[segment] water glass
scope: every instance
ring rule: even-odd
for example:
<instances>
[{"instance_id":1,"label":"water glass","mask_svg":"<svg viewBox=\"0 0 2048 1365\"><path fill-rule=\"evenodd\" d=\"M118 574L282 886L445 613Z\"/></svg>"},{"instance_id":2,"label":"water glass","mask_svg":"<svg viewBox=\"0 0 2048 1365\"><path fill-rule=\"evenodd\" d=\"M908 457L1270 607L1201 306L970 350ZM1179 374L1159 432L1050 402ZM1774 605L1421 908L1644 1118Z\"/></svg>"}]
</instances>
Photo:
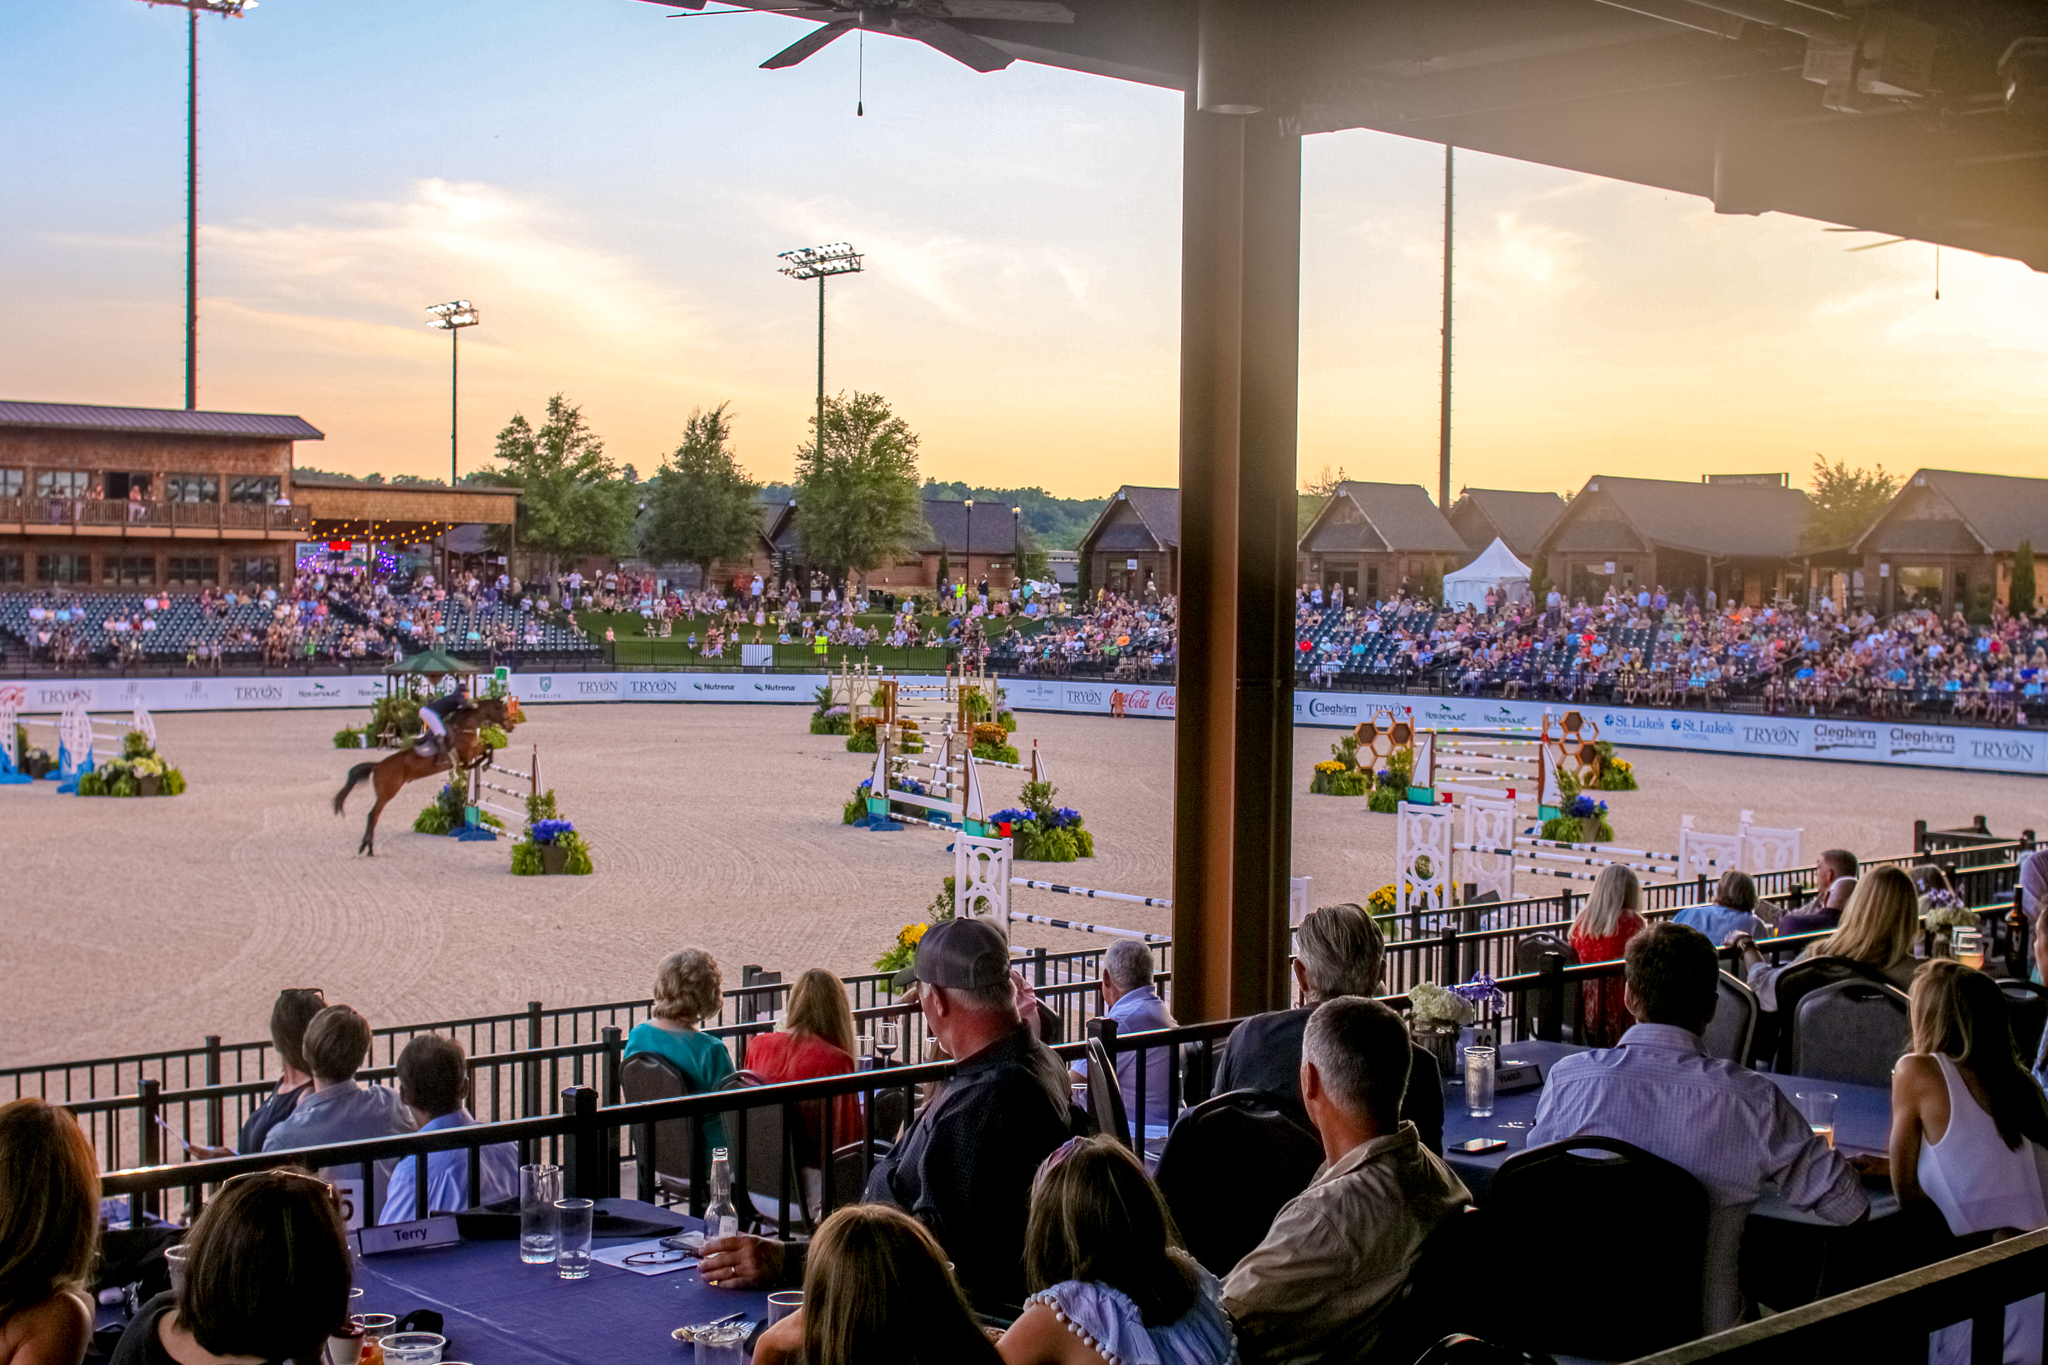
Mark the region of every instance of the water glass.
<instances>
[{"instance_id":1,"label":"water glass","mask_svg":"<svg viewBox=\"0 0 2048 1365\"><path fill-rule=\"evenodd\" d=\"M695 1365L745 1365L744 1346L749 1331L744 1324L722 1324L698 1329L694 1335Z\"/></svg>"},{"instance_id":2,"label":"water glass","mask_svg":"<svg viewBox=\"0 0 2048 1365\"><path fill-rule=\"evenodd\" d=\"M164 1252L172 1293L181 1294L185 1282L189 1253L189 1249L184 1243L166 1247Z\"/></svg>"},{"instance_id":3,"label":"water glass","mask_svg":"<svg viewBox=\"0 0 2048 1365\"><path fill-rule=\"evenodd\" d=\"M363 1333L361 1365L384 1365L380 1338L391 1333L396 1324L395 1316L388 1314L357 1314L350 1317L350 1323Z\"/></svg>"},{"instance_id":4,"label":"water glass","mask_svg":"<svg viewBox=\"0 0 2048 1365\"><path fill-rule=\"evenodd\" d=\"M581 1279L589 1276L592 1259L592 1246L594 1202L587 1199L559 1199L555 1203L558 1219L558 1233L556 1264L559 1277L563 1279Z\"/></svg>"},{"instance_id":5,"label":"water glass","mask_svg":"<svg viewBox=\"0 0 2048 1365\"><path fill-rule=\"evenodd\" d=\"M1835 1146L1835 1109L1839 1098L1836 1093L1823 1091L1796 1092L1795 1101L1814 1135L1824 1140L1831 1149Z\"/></svg>"},{"instance_id":6,"label":"water glass","mask_svg":"<svg viewBox=\"0 0 2048 1365\"><path fill-rule=\"evenodd\" d=\"M533 1264L550 1264L556 1260L557 1229L555 1203L561 1196L561 1168L555 1165L533 1164L520 1167L520 1254L522 1262Z\"/></svg>"},{"instance_id":7,"label":"water glass","mask_svg":"<svg viewBox=\"0 0 2048 1365\"><path fill-rule=\"evenodd\" d=\"M801 1291L776 1292L768 1296L766 1323L770 1326L798 1312L802 1308L803 1296Z\"/></svg>"},{"instance_id":8,"label":"water glass","mask_svg":"<svg viewBox=\"0 0 2048 1365\"><path fill-rule=\"evenodd\" d=\"M1469 1116L1476 1118L1490 1117L1494 1113L1497 1050L1493 1047L1471 1046L1465 1051L1465 1088Z\"/></svg>"},{"instance_id":9,"label":"water glass","mask_svg":"<svg viewBox=\"0 0 2048 1365\"><path fill-rule=\"evenodd\" d=\"M386 1336L381 1339L380 1344L387 1365L439 1365L447 1340L439 1334L423 1332L405 1332Z\"/></svg>"}]
</instances>

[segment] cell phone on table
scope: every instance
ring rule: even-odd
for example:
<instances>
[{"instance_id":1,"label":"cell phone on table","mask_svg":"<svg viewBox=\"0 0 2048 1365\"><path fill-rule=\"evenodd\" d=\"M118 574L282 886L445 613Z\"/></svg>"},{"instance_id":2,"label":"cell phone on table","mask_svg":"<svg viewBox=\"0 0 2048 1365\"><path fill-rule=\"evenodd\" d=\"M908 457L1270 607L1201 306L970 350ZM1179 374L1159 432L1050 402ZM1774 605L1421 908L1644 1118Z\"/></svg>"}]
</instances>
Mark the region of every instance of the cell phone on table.
<instances>
[{"instance_id":1,"label":"cell phone on table","mask_svg":"<svg viewBox=\"0 0 2048 1365\"><path fill-rule=\"evenodd\" d=\"M1453 1150L1469 1154L1486 1154L1504 1149L1509 1144L1503 1139L1476 1138L1451 1145Z\"/></svg>"}]
</instances>

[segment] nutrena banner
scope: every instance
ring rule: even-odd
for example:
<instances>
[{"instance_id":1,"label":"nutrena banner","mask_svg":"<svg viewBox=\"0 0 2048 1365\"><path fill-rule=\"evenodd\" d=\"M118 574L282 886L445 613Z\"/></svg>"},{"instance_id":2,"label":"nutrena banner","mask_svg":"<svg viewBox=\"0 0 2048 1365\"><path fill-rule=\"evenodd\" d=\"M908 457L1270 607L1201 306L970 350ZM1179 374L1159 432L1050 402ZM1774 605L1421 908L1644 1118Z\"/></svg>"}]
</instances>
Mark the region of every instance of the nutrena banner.
<instances>
[{"instance_id":1,"label":"nutrena banner","mask_svg":"<svg viewBox=\"0 0 2048 1365\"><path fill-rule=\"evenodd\" d=\"M1909 765L1953 770L2048 774L2048 732L1871 720L1772 716L1499 699L1368 693L1296 691L1295 718L1299 725L1348 729L1382 711L1409 712L1418 725L1437 729L1539 726L1544 713L1576 709L1598 723L1600 737L1622 746ZM92 710L128 711L139 701L153 712L368 707L386 688L382 675L342 676L195 677L160 679L101 678L0 681L0 705L27 714L56 714L76 695ZM523 704L673 702L810 704L829 678L822 674L643 672L511 673L510 686ZM1001 681L1010 705L1017 710L1165 718L1176 715L1177 687L1087 680L1008 678ZM931 684L944 679L905 675L901 682Z\"/></svg>"}]
</instances>

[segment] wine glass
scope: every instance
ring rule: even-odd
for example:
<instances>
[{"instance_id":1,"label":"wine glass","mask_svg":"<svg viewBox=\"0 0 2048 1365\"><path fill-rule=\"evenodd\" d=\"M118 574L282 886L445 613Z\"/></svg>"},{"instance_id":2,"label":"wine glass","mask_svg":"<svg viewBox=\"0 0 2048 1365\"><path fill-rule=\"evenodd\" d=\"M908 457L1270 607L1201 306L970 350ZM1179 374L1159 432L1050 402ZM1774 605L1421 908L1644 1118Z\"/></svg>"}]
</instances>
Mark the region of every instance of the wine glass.
<instances>
[{"instance_id":1,"label":"wine glass","mask_svg":"<svg viewBox=\"0 0 2048 1365\"><path fill-rule=\"evenodd\" d=\"M882 1066L890 1065L897 1051L900 1040L900 1025L892 1020L884 1020L877 1023L875 1050Z\"/></svg>"}]
</instances>

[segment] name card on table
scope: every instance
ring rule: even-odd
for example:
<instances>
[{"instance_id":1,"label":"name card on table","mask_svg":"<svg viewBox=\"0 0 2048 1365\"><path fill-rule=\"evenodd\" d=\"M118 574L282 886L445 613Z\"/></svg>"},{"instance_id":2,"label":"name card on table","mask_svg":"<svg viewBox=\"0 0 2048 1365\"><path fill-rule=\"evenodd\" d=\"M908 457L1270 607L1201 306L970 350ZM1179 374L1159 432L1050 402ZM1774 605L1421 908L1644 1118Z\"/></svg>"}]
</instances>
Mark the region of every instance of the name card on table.
<instances>
[{"instance_id":1,"label":"name card on table","mask_svg":"<svg viewBox=\"0 0 2048 1365\"><path fill-rule=\"evenodd\" d=\"M436 1216L422 1220L388 1224L362 1229L357 1233L361 1254L366 1255L456 1245L460 1239L456 1217L451 1216Z\"/></svg>"}]
</instances>

